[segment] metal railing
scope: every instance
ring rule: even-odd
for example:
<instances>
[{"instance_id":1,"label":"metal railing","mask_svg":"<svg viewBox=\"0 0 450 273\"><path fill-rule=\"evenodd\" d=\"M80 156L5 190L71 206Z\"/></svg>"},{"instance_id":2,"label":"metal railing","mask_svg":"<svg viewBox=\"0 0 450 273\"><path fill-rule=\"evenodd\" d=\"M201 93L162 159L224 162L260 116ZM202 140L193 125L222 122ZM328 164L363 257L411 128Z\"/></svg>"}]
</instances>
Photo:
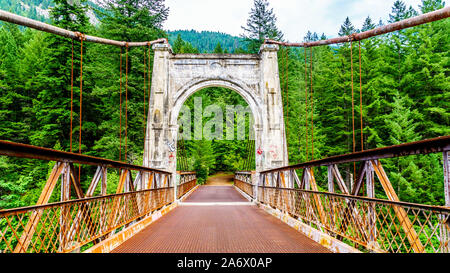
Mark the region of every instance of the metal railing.
<instances>
[{"instance_id":1,"label":"metal railing","mask_svg":"<svg viewBox=\"0 0 450 273\"><path fill-rule=\"evenodd\" d=\"M254 197L252 179L252 173L248 171L241 171L239 172L235 172L234 181L234 185L241 190L251 197L253 198Z\"/></svg>"},{"instance_id":2,"label":"metal railing","mask_svg":"<svg viewBox=\"0 0 450 273\"><path fill-rule=\"evenodd\" d=\"M427 252L450 252L449 240L450 236L450 178L448 154L450 147L450 136L444 136L415 142L380 148L322 159L263 171L259 175L257 201L268 205L292 216L311 226L361 250L380 252L414 252L418 253ZM432 206L402 202L401 203L379 159L433 153L443 152L444 189L445 206ZM355 178L345 181L339 171L338 165L358 162L359 170ZM323 166L327 167L328 173L328 192L321 192L315 177L315 170ZM375 199L375 178L377 178L388 200ZM303 171L302 177L297 176L297 171ZM365 187L367 197L361 197ZM337 185L340 193L335 193Z\"/></svg>"},{"instance_id":3,"label":"metal railing","mask_svg":"<svg viewBox=\"0 0 450 273\"><path fill-rule=\"evenodd\" d=\"M2 252L69 252L97 239L112 233L117 229L125 226L133 221L145 216L158 209L173 202L173 187L159 188L88 198L35 206L0 211L0 248ZM31 228L34 232L30 232L29 223L33 223ZM35 221L38 217L40 221Z\"/></svg>"},{"instance_id":4,"label":"metal railing","mask_svg":"<svg viewBox=\"0 0 450 273\"><path fill-rule=\"evenodd\" d=\"M49 161L56 161L47 181L35 206L0 210L0 252L68 252L86 245L91 242L97 243L105 239L119 229L174 201L174 189L170 172L130 164L111 160L23 144L4 141L0 141L0 155ZM80 170L82 166L87 169L93 170L85 166L95 166L96 170L86 191L81 187ZM60 202L48 204L58 184L60 185ZM119 173L118 181L110 181L114 175L106 176L111 168ZM112 187L109 182L114 182L118 184L112 191L116 193L107 195L107 188ZM71 197L71 193L76 194L75 198ZM98 192L100 196L93 196Z\"/></svg>"},{"instance_id":5,"label":"metal railing","mask_svg":"<svg viewBox=\"0 0 450 273\"><path fill-rule=\"evenodd\" d=\"M180 178L179 184L177 186L177 199L179 199L183 196L193 188L194 188L197 183L196 172L179 172Z\"/></svg>"},{"instance_id":6,"label":"metal railing","mask_svg":"<svg viewBox=\"0 0 450 273\"><path fill-rule=\"evenodd\" d=\"M380 252L415 252L414 247L420 248L423 252L449 252L450 208L414 204L346 195L305 190L270 187L258 187L258 201L284 212L321 231L326 232L348 243L353 243L356 247L360 246L365 249ZM410 230L403 229L406 218L410 221ZM403 218L398 216L398 211L404 211ZM414 240L407 239L413 236Z\"/></svg>"}]
</instances>

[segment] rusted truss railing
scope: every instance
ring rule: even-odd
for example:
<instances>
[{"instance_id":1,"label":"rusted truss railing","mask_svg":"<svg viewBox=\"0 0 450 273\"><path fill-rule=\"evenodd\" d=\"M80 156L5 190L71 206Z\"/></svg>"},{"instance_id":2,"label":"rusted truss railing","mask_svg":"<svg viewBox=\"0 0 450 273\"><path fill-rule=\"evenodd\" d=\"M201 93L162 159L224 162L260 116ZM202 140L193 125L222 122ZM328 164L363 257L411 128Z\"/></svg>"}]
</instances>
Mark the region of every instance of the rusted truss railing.
<instances>
[{"instance_id":1,"label":"rusted truss railing","mask_svg":"<svg viewBox=\"0 0 450 273\"><path fill-rule=\"evenodd\" d=\"M354 196L305 190L270 187L258 187L258 201L280 210L315 228L328 233L346 242L377 252L416 252L417 248L424 252L449 252L450 208L429 206ZM405 221L409 221L409 229L404 229ZM414 230L414 240L409 239L412 230ZM404 218L398 216L399 211L404 211Z\"/></svg>"},{"instance_id":2,"label":"rusted truss railing","mask_svg":"<svg viewBox=\"0 0 450 273\"><path fill-rule=\"evenodd\" d=\"M116 230L129 224L174 201L173 187L152 189L73 200L44 205L0 211L0 248L2 252L70 252L90 242L98 241L111 234ZM29 223L33 223L33 232L29 232ZM32 221L38 217L40 221Z\"/></svg>"},{"instance_id":3,"label":"rusted truss railing","mask_svg":"<svg viewBox=\"0 0 450 273\"><path fill-rule=\"evenodd\" d=\"M172 173L160 170L84 155L54 150L35 146L4 141L0 141L0 155L41 160L56 161L35 207L31 207L0 210L0 252L65 252L70 251L94 240L99 241L106 238L117 229L169 203L174 201L174 191L172 183ZM88 165L96 166L96 170L86 191L83 190L79 176L79 167ZM115 194L107 195L108 180L107 173L111 168L118 172L119 176L116 188L112 190ZM59 182L61 188L60 203L47 204ZM75 200L71 200L72 191L75 195ZM97 191L101 196L93 197Z\"/></svg>"},{"instance_id":4,"label":"rusted truss railing","mask_svg":"<svg viewBox=\"0 0 450 273\"><path fill-rule=\"evenodd\" d=\"M192 189L194 188L197 183L196 172L179 172L180 178L179 183L177 186L177 199L179 199Z\"/></svg>"},{"instance_id":5,"label":"rusted truss railing","mask_svg":"<svg viewBox=\"0 0 450 273\"><path fill-rule=\"evenodd\" d=\"M448 217L450 202L450 179L448 153L450 149L450 135L431 139L337 156L260 172L258 182L259 187L257 201L264 202L299 218L338 238L345 238L358 245L374 251L403 252L427 252L432 251L449 252L449 244L450 230ZM382 165L380 160L386 158L433 153L443 152L444 189L445 203L446 207L430 206L400 202L398 197ZM327 167L328 175L328 193L320 193L313 169L322 166ZM358 176L345 182L340 173L338 164L359 162ZM375 177L379 181L388 200L375 199ZM364 184L368 199L360 198ZM335 194L335 182L342 194ZM303 170L300 179L296 173ZM370 229L366 226L371 223ZM293 190L296 186L299 190Z\"/></svg>"},{"instance_id":6,"label":"rusted truss railing","mask_svg":"<svg viewBox=\"0 0 450 273\"><path fill-rule=\"evenodd\" d=\"M255 196L254 191L254 186L252 182L252 172L246 171L241 171L239 172L235 172L234 181L234 185L241 190L251 197L253 198Z\"/></svg>"}]
</instances>

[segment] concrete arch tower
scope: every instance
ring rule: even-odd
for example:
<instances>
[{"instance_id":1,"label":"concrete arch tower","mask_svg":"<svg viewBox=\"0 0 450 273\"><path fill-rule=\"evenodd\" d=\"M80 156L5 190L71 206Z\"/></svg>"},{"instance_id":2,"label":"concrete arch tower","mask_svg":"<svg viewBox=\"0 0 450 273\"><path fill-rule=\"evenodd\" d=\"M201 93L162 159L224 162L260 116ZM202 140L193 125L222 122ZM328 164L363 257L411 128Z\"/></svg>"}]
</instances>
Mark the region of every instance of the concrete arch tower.
<instances>
[{"instance_id":1,"label":"concrete arch tower","mask_svg":"<svg viewBox=\"0 0 450 273\"><path fill-rule=\"evenodd\" d=\"M203 88L213 86L226 87L240 94L247 102L252 112L254 120L256 172L268 169L287 165L288 161L282 100L277 57L278 45L262 44L259 54L173 54L169 44L154 44L153 48L155 53L154 60L150 100L144 149L143 166L161 169L176 173L176 150L178 127L177 120L181 107L188 97Z\"/></svg>"}]
</instances>

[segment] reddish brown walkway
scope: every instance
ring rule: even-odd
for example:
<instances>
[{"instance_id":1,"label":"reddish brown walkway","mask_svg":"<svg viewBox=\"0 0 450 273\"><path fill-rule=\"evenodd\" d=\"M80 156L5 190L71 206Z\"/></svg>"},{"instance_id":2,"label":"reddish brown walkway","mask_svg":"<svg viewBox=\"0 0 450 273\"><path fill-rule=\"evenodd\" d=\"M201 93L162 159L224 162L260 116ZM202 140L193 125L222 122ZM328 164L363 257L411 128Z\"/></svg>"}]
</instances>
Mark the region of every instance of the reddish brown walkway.
<instances>
[{"instance_id":1,"label":"reddish brown walkway","mask_svg":"<svg viewBox=\"0 0 450 273\"><path fill-rule=\"evenodd\" d=\"M184 202L248 202L248 200L243 197L233 186L200 186L199 188L186 198Z\"/></svg>"},{"instance_id":2,"label":"reddish brown walkway","mask_svg":"<svg viewBox=\"0 0 450 273\"><path fill-rule=\"evenodd\" d=\"M203 253L207 252L222 253L240 253L263 252L271 253L278 252L329 252L328 250L264 211L255 206L237 205L219 205L211 206L179 206L115 249L113 252L166 253ZM208 194L224 199L224 196L230 196L233 200L238 198L234 194L239 194L233 187L201 186L190 198L196 202L211 202L206 200L212 200ZM237 202L243 202L240 198Z\"/></svg>"}]
</instances>

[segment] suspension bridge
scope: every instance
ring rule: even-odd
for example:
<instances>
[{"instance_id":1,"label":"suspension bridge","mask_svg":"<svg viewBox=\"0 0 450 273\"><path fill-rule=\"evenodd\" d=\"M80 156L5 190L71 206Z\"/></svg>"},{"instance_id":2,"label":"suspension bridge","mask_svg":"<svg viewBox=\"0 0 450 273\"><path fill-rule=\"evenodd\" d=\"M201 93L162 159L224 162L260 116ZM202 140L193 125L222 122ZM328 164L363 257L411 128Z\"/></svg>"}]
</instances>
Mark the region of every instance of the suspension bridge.
<instances>
[{"instance_id":1,"label":"suspension bridge","mask_svg":"<svg viewBox=\"0 0 450 273\"><path fill-rule=\"evenodd\" d=\"M448 154L450 147L450 135L375 149L356 151L354 144L352 153L315 160L313 152L311 161L290 165L287 150L285 120L279 75L277 54L280 46L301 47L307 48L340 43L351 43L379 35L439 20L444 20L450 16L450 7L446 8L349 36L313 42L291 43L267 40L261 46L259 54L174 54L166 39L144 42L128 42L109 40L63 29L0 10L0 20L62 36L81 42L81 57L83 42L99 43L119 47L125 51L125 104L127 108L128 52L129 47L146 47L154 52L152 77L148 76L148 105L146 133L142 166L127 163L127 110L125 110L125 159L117 161L72 152L72 134L70 152L0 140L0 156L46 161L55 163L36 204L32 206L0 210L0 253L51 252L278 252L450 252L450 168ZM191 171L177 171L177 165L186 166L184 149L177 157L177 149L185 145L177 142L178 129L177 120L181 107L188 97L203 88L211 86L226 87L238 93L247 101L255 120L254 128L255 142L248 147L256 169L235 172L233 186L203 186L197 184L196 173ZM384 159L442 152L445 206L434 206L400 201L382 165ZM349 186L342 177L339 167L346 164L358 166L357 174ZM320 168L326 168L328 189L324 191L319 190L315 174ZM80 168L93 170L88 190L84 191L81 186ZM106 194L111 185L108 173L119 174L114 194ZM375 183L380 184L388 199L375 199ZM62 190L59 202L48 203L57 186ZM80 78L80 115L81 117L82 72ZM314 125L312 119L309 125L314 137ZM122 52L120 76L122 84ZM83 71L82 56L79 69ZM80 119L80 142L82 124ZM74 110L71 106L71 118Z\"/></svg>"}]
</instances>

